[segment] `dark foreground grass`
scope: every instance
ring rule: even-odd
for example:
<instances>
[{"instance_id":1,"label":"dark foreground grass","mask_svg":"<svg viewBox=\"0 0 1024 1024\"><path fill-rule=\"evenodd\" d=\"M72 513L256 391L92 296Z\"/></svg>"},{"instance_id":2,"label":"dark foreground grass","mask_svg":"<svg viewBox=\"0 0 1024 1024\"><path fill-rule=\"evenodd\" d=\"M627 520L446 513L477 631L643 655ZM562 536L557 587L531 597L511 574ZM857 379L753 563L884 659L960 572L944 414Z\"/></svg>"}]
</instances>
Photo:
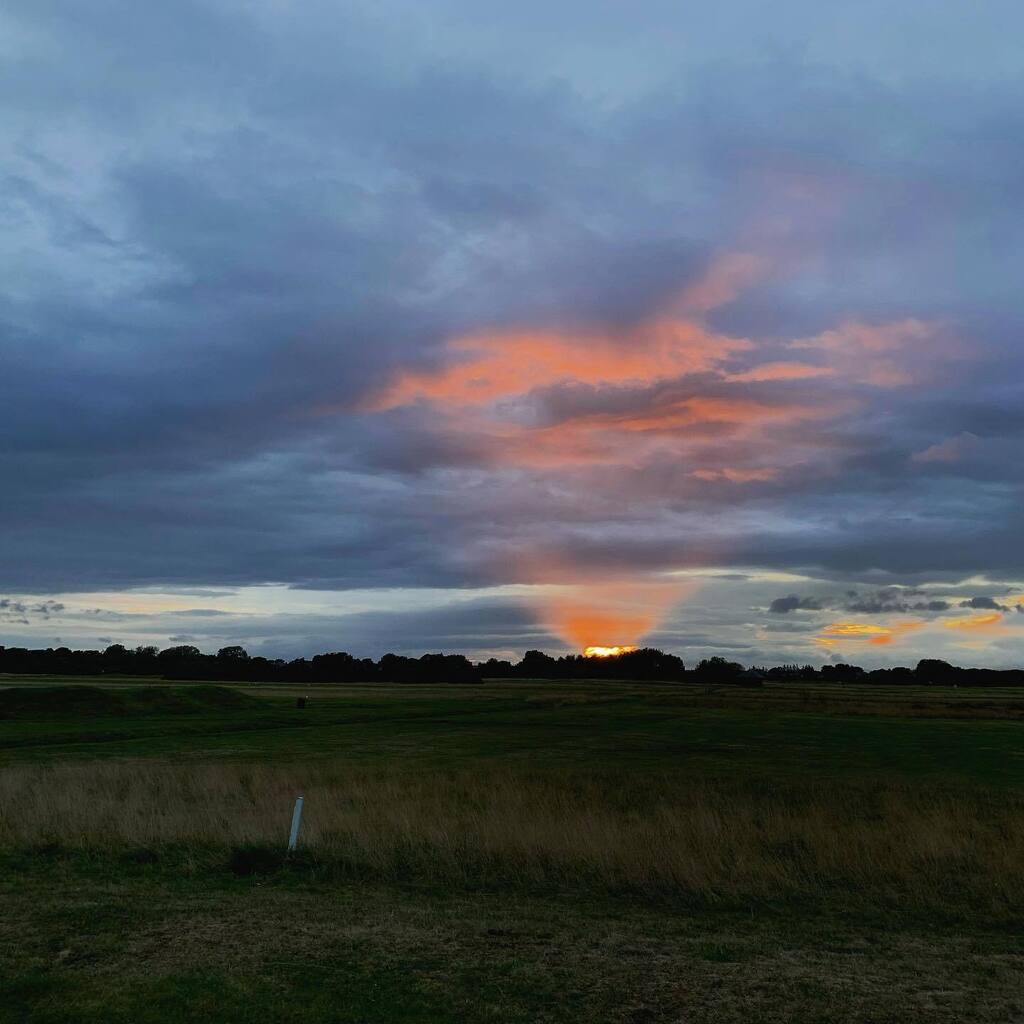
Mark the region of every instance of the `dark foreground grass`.
<instances>
[{"instance_id":1,"label":"dark foreground grass","mask_svg":"<svg viewBox=\"0 0 1024 1024\"><path fill-rule=\"evenodd\" d=\"M1016 1021L1024 1014L1024 941L1014 927L997 929L924 919L772 905L710 910L679 901L647 900L591 892L470 890L411 885L342 884L321 880L302 865L246 878L171 850L146 864L138 856L86 855L54 849L3 857L1 890L5 911L0 921L0 1021L33 1024L188 1022L381 1022L760 1021L795 1022Z\"/></svg>"}]
</instances>

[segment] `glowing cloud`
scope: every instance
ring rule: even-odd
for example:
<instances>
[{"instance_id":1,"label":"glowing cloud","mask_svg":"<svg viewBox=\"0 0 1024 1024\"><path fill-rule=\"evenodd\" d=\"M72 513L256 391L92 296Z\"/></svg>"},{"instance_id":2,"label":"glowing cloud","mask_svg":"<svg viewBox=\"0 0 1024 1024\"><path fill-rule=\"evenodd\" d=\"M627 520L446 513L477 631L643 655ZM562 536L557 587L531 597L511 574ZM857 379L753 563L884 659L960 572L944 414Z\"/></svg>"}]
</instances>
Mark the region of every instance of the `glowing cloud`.
<instances>
[{"instance_id":1,"label":"glowing cloud","mask_svg":"<svg viewBox=\"0 0 1024 1024\"><path fill-rule=\"evenodd\" d=\"M742 372L730 374L726 377L727 381L741 383L747 382L794 381L833 376L837 373L835 367L821 366L799 362L773 362L763 364Z\"/></svg>"},{"instance_id":2,"label":"glowing cloud","mask_svg":"<svg viewBox=\"0 0 1024 1024\"><path fill-rule=\"evenodd\" d=\"M475 406L526 394L540 388L569 383L592 385L646 385L715 369L730 357L753 347L749 341L711 333L696 324L681 320L654 320L621 335L507 331L459 337L448 343L447 350L457 361L437 371L403 372L370 403L371 410L380 411L423 401L450 406Z\"/></svg>"},{"instance_id":3,"label":"glowing cloud","mask_svg":"<svg viewBox=\"0 0 1024 1024\"><path fill-rule=\"evenodd\" d=\"M732 358L755 347L748 339L721 335L707 329L699 317L734 300L741 289L765 273L766 261L750 253L725 254L711 264L704 276L686 288L664 313L656 313L635 327L619 332L494 331L453 338L446 347L454 362L436 371L400 371L393 381L367 403L370 410L381 411L418 402L443 403L446 407L481 405L563 383L593 385L645 385L718 369Z\"/></svg>"},{"instance_id":4,"label":"glowing cloud","mask_svg":"<svg viewBox=\"0 0 1024 1024\"><path fill-rule=\"evenodd\" d=\"M725 467L719 470L703 469L694 471L691 475L698 479L707 481L722 480L734 483L743 483L755 481L768 481L778 478L779 470L775 468L754 468L742 469Z\"/></svg>"},{"instance_id":5,"label":"glowing cloud","mask_svg":"<svg viewBox=\"0 0 1024 1024\"><path fill-rule=\"evenodd\" d=\"M667 456L687 468L690 480L750 485L775 480L787 467L801 463L816 442L805 432L799 439L785 429L808 420L836 418L850 412L859 402L849 385L868 383L889 388L909 383L914 352L934 338L934 326L915 319L872 325L852 321L808 339L791 342L790 347L820 352L823 362L757 360L758 345L750 339L714 332L704 321L705 315L735 299L741 290L768 273L768 260L748 252L723 255L664 309L633 326L622 330L497 330L454 337L445 345L446 364L434 369L400 371L364 403L364 410L377 413L418 406L441 434L471 439L479 463L551 471L599 465L635 468ZM710 438L727 438L744 448L744 461L711 461L701 453ZM829 378L828 392L784 386Z\"/></svg>"},{"instance_id":6,"label":"glowing cloud","mask_svg":"<svg viewBox=\"0 0 1024 1024\"><path fill-rule=\"evenodd\" d=\"M999 612L994 613L946 620L942 623L945 628L953 630L984 630L999 625L1004 619L1003 613Z\"/></svg>"},{"instance_id":7,"label":"glowing cloud","mask_svg":"<svg viewBox=\"0 0 1024 1024\"><path fill-rule=\"evenodd\" d=\"M932 325L913 319L873 325L850 321L813 337L790 342L788 347L814 353L809 360L758 359L761 347L751 339L720 333L710 327L706 318L770 272L773 264L762 255L745 251L724 254L670 302L631 327L582 330L490 330L458 336L447 342L440 367L402 370L363 403L364 412L379 414L406 408L426 432L459 441L453 448L470 451L474 466L505 468L545 475L565 495L606 495L609 501L630 500L629 474L665 467L680 496L708 487L754 488L775 486L791 470L814 458L825 473L830 443L825 431L801 429L804 424L843 417L859 405L864 385L889 388L911 383L915 357L936 335ZM538 618L549 630L580 651L632 647L653 630L684 593L683 588L637 573L632 578L595 581L578 566L562 565L556 589L538 600ZM915 622L890 626L834 622L816 640L827 646L850 641L883 646L922 626ZM765 343L771 357L779 355L779 341ZM538 567L538 578L551 579L551 567Z\"/></svg>"},{"instance_id":8,"label":"glowing cloud","mask_svg":"<svg viewBox=\"0 0 1024 1024\"><path fill-rule=\"evenodd\" d=\"M886 646L905 635L923 628L925 623L917 621L899 623L888 626L868 623L833 623L827 626L817 638L816 642L824 646L835 646L841 642L864 642L877 646Z\"/></svg>"}]
</instances>

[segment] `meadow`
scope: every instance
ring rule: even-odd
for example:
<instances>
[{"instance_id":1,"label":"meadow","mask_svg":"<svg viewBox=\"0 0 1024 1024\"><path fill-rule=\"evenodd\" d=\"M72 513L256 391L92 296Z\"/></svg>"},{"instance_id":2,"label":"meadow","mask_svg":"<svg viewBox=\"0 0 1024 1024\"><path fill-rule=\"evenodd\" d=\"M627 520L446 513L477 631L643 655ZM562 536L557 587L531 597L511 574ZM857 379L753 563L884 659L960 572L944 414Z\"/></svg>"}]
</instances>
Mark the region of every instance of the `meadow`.
<instances>
[{"instance_id":1,"label":"meadow","mask_svg":"<svg viewBox=\"0 0 1024 1024\"><path fill-rule=\"evenodd\" d=\"M480 685L325 687L170 685L138 680L0 679L0 1021L900 1021L1015 1020L1024 1015L1024 872L1024 693L1008 690L779 685L747 690L678 684L491 682ZM300 792L306 801L299 849L284 856L292 803Z\"/></svg>"}]
</instances>

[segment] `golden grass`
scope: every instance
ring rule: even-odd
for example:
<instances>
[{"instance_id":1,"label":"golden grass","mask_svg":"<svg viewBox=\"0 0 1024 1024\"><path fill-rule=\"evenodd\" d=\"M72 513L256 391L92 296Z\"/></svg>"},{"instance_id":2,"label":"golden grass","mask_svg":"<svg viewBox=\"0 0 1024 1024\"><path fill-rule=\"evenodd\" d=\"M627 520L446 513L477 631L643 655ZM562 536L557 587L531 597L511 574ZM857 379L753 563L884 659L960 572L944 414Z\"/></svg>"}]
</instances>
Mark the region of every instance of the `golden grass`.
<instances>
[{"instance_id":1,"label":"golden grass","mask_svg":"<svg viewBox=\"0 0 1024 1024\"><path fill-rule=\"evenodd\" d=\"M107 849L174 844L207 850L249 844L283 847L296 794L306 796L301 843L308 855L336 870L388 879L413 878L453 884L597 885L603 888L686 894L706 900L824 894L836 888L928 904L973 900L1007 908L1024 905L1024 800L1014 795L973 794L902 785L695 783L678 778L514 775L506 772L431 774L340 772L337 765L248 766L228 764L184 765L144 762L97 762L68 765L16 765L0 773L0 846L24 848L53 843L76 849Z\"/></svg>"}]
</instances>

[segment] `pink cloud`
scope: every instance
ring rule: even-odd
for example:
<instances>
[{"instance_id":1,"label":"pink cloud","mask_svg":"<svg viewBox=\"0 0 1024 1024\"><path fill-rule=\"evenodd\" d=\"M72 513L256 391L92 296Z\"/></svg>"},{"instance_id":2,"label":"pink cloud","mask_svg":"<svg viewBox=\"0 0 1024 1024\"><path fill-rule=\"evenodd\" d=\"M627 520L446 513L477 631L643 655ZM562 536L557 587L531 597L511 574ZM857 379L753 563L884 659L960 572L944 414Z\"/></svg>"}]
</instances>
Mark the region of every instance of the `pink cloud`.
<instances>
[{"instance_id":1,"label":"pink cloud","mask_svg":"<svg viewBox=\"0 0 1024 1024\"><path fill-rule=\"evenodd\" d=\"M970 455L980 445L980 439L975 435L969 432L963 432L958 435L947 439L912 455L912 461L919 463L953 463L958 462Z\"/></svg>"},{"instance_id":2,"label":"pink cloud","mask_svg":"<svg viewBox=\"0 0 1024 1024\"><path fill-rule=\"evenodd\" d=\"M826 354L832 367L847 380L868 384L880 388L894 388L908 386L924 374L925 356L934 358L948 353L948 344L940 336L939 325L913 318L881 324L869 324L852 320L812 337L790 342L790 349L818 349Z\"/></svg>"}]
</instances>

